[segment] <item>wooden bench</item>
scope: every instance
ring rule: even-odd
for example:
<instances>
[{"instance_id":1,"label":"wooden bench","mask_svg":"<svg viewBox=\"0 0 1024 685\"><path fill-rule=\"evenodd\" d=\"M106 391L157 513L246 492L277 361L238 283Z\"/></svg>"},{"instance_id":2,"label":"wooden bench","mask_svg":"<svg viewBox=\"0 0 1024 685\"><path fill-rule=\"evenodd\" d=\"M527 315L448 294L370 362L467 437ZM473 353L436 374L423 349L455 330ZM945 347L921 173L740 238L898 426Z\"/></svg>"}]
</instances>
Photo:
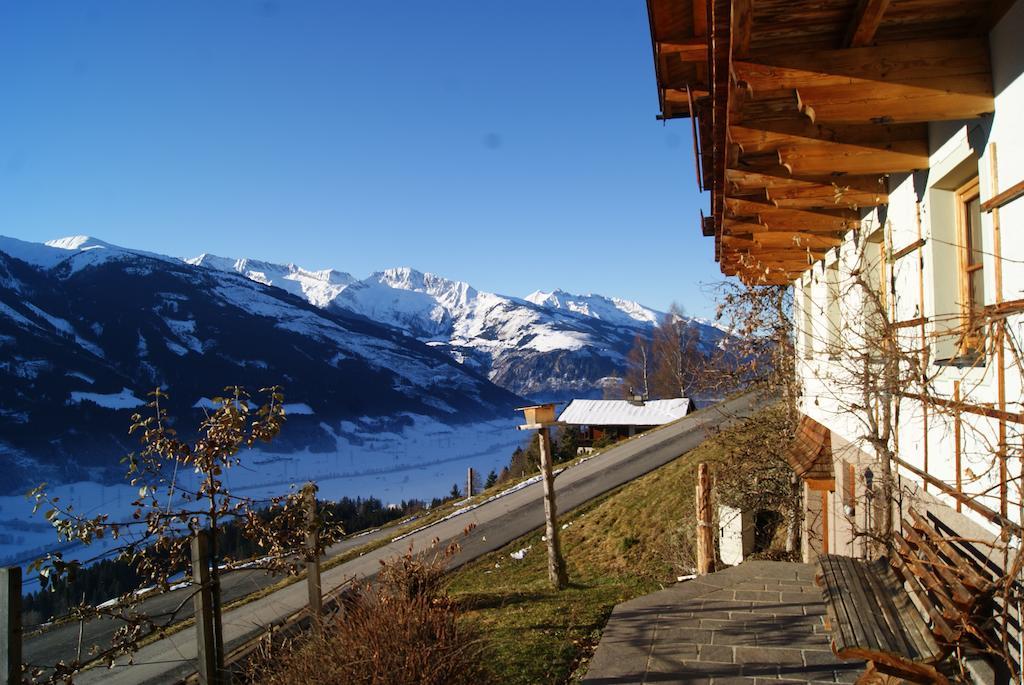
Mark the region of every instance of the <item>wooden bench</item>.
<instances>
[{"instance_id":1,"label":"wooden bench","mask_svg":"<svg viewBox=\"0 0 1024 685\"><path fill-rule=\"evenodd\" d=\"M821 572L817 580L823 591L833 651L839 658L865 660L869 665L860 681L875 681L888 676L919 682L947 684L948 680L937 667L983 620L996 584L949 541L945 539L916 511L910 510L910 519L903 522L903 533L894 535L895 553L892 557L869 561L828 554L819 556Z\"/></svg>"}]
</instances>

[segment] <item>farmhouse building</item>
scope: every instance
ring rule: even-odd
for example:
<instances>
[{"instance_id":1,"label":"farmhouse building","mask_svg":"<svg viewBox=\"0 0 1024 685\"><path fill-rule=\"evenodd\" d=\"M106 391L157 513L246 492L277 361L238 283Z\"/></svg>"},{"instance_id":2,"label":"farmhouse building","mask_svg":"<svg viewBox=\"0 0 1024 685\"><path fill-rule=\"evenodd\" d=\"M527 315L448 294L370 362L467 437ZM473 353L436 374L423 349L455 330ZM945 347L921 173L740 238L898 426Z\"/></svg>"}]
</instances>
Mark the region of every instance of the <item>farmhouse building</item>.
<instances>
[{"instance_id":1,"label":"farmhouse building","mask_svg":"<svg viewBox=\"0 0 1024 685\"><path fill-rule=\"evenodd\" d=\"M791 290L802 422L789 461L804 469L804 557L811 562L822 552L862 558L871 554L871 536L889 510L894 531L906 531L911 509L922 512L949 539L978 541L968 552L976 562L1006 569L1020 547L1024 510L1021 455L1024 408L1024 132L1019 120L1024 109L1024 2L990 0L648 0L661 119L687 118L694 138L696 183L711 197L698 223L722 272L753 286L782 286Z\"/></svg>"},{"instance_id":2,"label":"farmhouse building","mask_svg":"<svg viewBox=\"0 0 1024 685\"><path fill-rule=\"evenodd\" d=\"M581 428L581 447L592 447L596 442L620 440L682 418L690 411L691 403L687 397L661 400L602 400L576 399L570 402L558 419L560 423Z\"/></svg>"}]
</instances>

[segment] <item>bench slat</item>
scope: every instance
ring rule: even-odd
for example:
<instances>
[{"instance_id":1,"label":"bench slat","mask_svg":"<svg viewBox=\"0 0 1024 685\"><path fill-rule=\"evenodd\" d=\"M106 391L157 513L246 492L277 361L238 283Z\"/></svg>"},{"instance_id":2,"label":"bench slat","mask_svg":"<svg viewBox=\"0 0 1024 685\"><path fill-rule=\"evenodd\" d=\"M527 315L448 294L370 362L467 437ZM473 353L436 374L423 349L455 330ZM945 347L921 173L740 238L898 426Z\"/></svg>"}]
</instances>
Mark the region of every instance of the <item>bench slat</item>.
<instances>
[{"instance_id":1,"label":"bench slat","mask_svg":"<svg viewBox=\"0 0 1024 685\"><path fill-rule=\"evenodd\" d=\"M837 557L837 561L842 568L848 594L844 600L851 607L851 611L856 613L856 625L862 628L865 634L864 641L860 643L866 647L887 652L898 651L898 647L894 646L887 632L879 622L878 613L878 601L874 598L868 596L867 590L858 574L858 567L860 563L850 557Z\"/></svg>"},{"instance_id":2,"label":"bench slat","mask_svg":"<svg viewBox=\"0 0 1024 685\"><path fill-rule=\"evenodd\" d=\"M926 595L936 597L940 607L935 607L936 601L929 599L927 605L936 608L943 617L949 620L954 620L960 615L960 611L947 593L940 580L917 555L916 550L901 534L894 534L894 538L903 560L912 572L911 580L915 579L928 591Z\"/></svg>"},{"instance_id":3,"label":"bench slat","mask_svg":"<svg viewBox=\"0 0 1024 685\"><path fill-rule=\"evenodd\" d=\"M920 532L948 558L961 575L961 581L978 592L984 594L989 592L994 584L992 579L984 576L980 573L975 565L967 556L948 541L918 512L910 507L909 512L914 522L914 528Z\"/></svg>"},{"instance_id":4,"label":"bench slat","mask_svg":"<svg viewBox=\"0 0 1024 685\"><path fill-rule=\"evenodd\" d=\"M946 620L941 612L921 586L919 577L915 573L906 560L900 557L895 557L893 567L903 579L905 587L909 589L917 599L920 605L932 621L931 629L932 633L949 643L959 638L959 632L953 629ZM900 536L895 536L899 542Z\"/></svg>"},{"instance_id":5,"label":"bench slat","mask_svg":"<svg viewBox=\"0 0 1024 685\"><path fill-rule=\"evenodd\" d=\"M842 599L842 585L833 563L834 555L821 555L819 559L821 564L824 584L823 593L827 612L831 622L835 628L833 632L833 645L837 652L857 644L858 640L853 630L853 623Z\"/></svg>"},{"instance_id":6,"label":"bench slat","mask_svg":"<svg viewBox=\"0 0 1024 685\"><path fill-rule=\"evenodd\" d=\"M914 527L908 521L904 521L904 536L907 541L916 548L917 554L923 565L928 568L931 574L938 584L942 586L952 601L960 610L971 611L978 596L966 589L954 572L951 571L947 564L922 537Z\"/></svg>"},{"instance_id":7,"label":"bench slat","mask_svg":"<svg viewBox=\"0 0 1024 685\"><path fill-rule=\"evenodd\" d=\"M933 638L929 626L912 602L894 570L885 559L868 562L835 555L822 555L819 559L822 570L823 592L830 621L834 648L838 656L849 658L866 658L889 664L905 662L932 664L940 660L948 651Z\"/></svg>"},{"instance_id":8,"label":"bench slat","mask_svg":"<svg viewBox=\"0 0 1024 685\"><path fill-rule=\"evenodd\" d=\"M882 582L891 588L894 594L894 604L901 617L907 617L904 625L911 633L914 640L919 646L920 652L928 661L933 663L939 661L948 653L948 649L937 642L935 632L928 622L926 615L922 614L914 603L910 593L890 561L888 568L889 573L882 577Z\"/></svg>"},{"instance_id":9,"label":"bench slat","mask_svg":"<svg viewBox=\"0 0 1024 685\"><path fill-rule=\"evenodd\" d=\"M900 651L919 661L932 661L941 650L932 636L929 627L910 600L905 590L886 559L882 558L862 567L866 581L873 586L877 595L888 600L880 603L884 618L889 629L902 645Z\"/></svg>"}]
</instances>

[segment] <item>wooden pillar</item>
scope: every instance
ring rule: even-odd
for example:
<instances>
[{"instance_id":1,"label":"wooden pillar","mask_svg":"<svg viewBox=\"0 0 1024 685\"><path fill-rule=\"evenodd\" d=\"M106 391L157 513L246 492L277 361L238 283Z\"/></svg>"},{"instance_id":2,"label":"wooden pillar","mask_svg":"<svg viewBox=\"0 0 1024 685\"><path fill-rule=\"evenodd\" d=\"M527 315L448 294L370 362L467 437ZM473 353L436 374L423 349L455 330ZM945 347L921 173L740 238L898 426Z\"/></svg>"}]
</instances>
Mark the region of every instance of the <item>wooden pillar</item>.
<instances>
[{"instance_id":1,"label":"wooden pillar","mask_svg":"<svg viewBox=\"0 0 1024 685\"><path fill-rule=\"evenodd\" d=\"M319 524L316 495L317 487L314 483L308 483L304 489L306 512L306 564L309 608L312 631L316 634L320 633L322 625L322 594L319 553Z\"/></svg>"},{"instance_id":2,"label":"wooden pillar","mask_svg":"<svg viewBox=\"0 0 1024 685\"><path fill-rule=\"evenodd\" d=\"M698 575L705 575L714 571L714 547L712 521L711 492L711 484L707 463L699 463L698 468L698 475L696 487L696 512L697 524L696 537L697 567L696 571Z\"/></svg>"},{"instance_id":3,"label":"wooden pillar","mask_svg":"<svg viewBox=\"0 0 1024 685\"><path fill-rule=\"evenodd\" d=\"M213 601L209 565L209 549L208 532L197 530L191 542L192 580L197 589L193 597L197 643L197 659L199 682L203 685L215 685L220 683L220 665L217 660L217 654L215 646Z\"/></svg>"},{"instance_id":4,"label":"wooden pillar","mask_svg":"<svg viewBox=\"0 0 1024 685\"><path fill-rule=\"evenodd\" d=\"M20 685L22 681L22 641L21 606L22 592L21 567L0 568L0 685Z\"/></svg>"},{"instance_id":5,"label":"wooden pillar","mask_svg":"<svg viewBox=\"0 0 1024 685\"><path fill-rule=\"evenodd\" d=\"M1000 513L1005 519L1008 515L1008 477L1007 462L1008 446L1007 442L1005 373L1006 365L1005 353L1006 349L1006 319L995 322L994 328L994 344L996 351L997 407L1002 414L998 424L998 448ZM993 232L994 281L995 285L994 302L997 306L1003 302L1003 285L1000 213L999 207L991 209ZM988 147L988 152L990 167L990 198L999 195L998 168L996 146L996 142L991 142ZM1003 539L1008 539L1009 531L1003 528Z\"/></svg>"},{"instance_id":6,"label":"wooden pillar","mask_svg":"<svg viewBox=\"0 0 1024 685\"><path fill-rule=\"evenodd\" d=\"M468 498L474 496L474 469L470 466L467 471L467 475L466 496Z\"/></svg>"},{"instance_id":7,"label":"wooden pillar","mask_svg":"<svg viewBox=\"0 0 1024 685\"><path fill-rule=\"evenodd\" d=\"M956 512L962 512L962 485L961 444L962 442L961 431L960 381L953 381L954 423L954 447L955 487L958 494L956 501Z\"/></svg>"},{"instance_id":8,"label":"wooden pillar","mask_svg":"<svg viewBox=\"0 0 1024 685\"><path fill-rule=\"evenodd\" d=\"M566 567L561 553L558 534L554 481L552 465L552 451L549 430L546 426L540 428L538 432L540 450L541 468L543 480L546 537L548 557L548 571L549 579L555 589L564 589L568 583Z\"/></svg>"}]
</instances>

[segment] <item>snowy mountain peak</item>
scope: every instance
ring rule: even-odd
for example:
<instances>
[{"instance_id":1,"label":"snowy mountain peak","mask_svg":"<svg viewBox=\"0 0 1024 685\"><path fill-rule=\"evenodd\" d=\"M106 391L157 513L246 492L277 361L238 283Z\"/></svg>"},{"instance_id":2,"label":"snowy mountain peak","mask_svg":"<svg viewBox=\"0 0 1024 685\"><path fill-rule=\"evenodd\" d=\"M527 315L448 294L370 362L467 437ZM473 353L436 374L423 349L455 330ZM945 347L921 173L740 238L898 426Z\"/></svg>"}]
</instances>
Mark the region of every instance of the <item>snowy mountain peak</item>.
<instances>
[{"instance_id":1,"label":"snowy mountain peak","mask_svg":"<svg viewBox=\"0 0 1024 685\"><path fill-rule=\"evenodd\" d=\"M45 242L45 246L66 250L85 250L101 248L120 250L124 249L91 236L83 235L76 235L51 240Z\"/></svg>"},{"instance_id":2,"label":"snowy mountain peak","mask_svg":"<svg viewBox=\"0 0 1024 685\"><path fill-rule=\"evenodd\" d=\"M357 280L347 273L329 269L315 271L304 269L293 264L279 264L246 258L234 259L204 253L196 257L184 259L185 263L221 271L239 273L252 280L270 286L275 286L302 297L318 307L326 307L346 288Z\"/></svg>"},{"instance_id":3,"label":"snowy mountain peak","mask_svg":"<svg viewBox=\"0 0 1024 685\"><path fill-rule=\"evenodd\" d=\"M44 243L33 243L3 236L0 236L0 251L36 267L46 270L59 268L64 276L69 276L84 268L101 264L108 261L143 257L166 261L170 258L148 252L120 247L94 237L83 235L75 235L51 240Z\"/></svg>"},{"instance_id":4,"label":"snowy mountain peak","mask_svg":"<svg viewBox=\"0 0 1024 685\"><path fill-rule=\"evenodd\" d=\"M661 317L660 313L633 301L593 294L580 295L557 289L549 292L536 291L525 298L529 302L546 308L570 311L579 315L598 319L617 325L657 324Z\"/></svg>"},{"instance_id":5,"label":"snowy mountain peak","mask_svg":"<svg viewBox=\"0 0 1024 685\"><path fill-rule=\"evenodd\" d=\"M392 289L404 290L428 294L438 300L448 309L467 306L478 294L476 290L466 282L451 280L429 272L421 272L408 267L398 267L389 269L373 274L368 280L373 280Z\"/></svg>"}]
</instances>

